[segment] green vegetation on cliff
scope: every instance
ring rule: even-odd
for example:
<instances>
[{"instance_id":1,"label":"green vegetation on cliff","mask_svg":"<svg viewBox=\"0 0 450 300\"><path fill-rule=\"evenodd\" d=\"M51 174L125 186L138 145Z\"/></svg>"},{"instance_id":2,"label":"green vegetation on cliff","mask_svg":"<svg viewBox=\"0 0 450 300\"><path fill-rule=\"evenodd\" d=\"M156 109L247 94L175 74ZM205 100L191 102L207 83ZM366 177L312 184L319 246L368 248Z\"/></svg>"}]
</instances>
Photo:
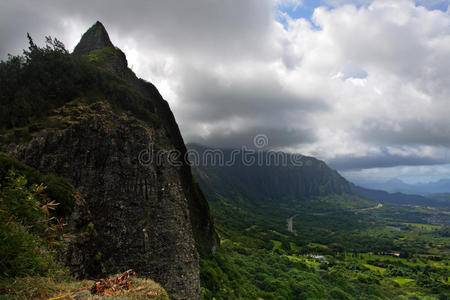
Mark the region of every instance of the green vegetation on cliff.
<instances>
[{"instance_id":1,"label":"green vegetation on cliff","mask_svg":"<svg viewBox=\"0 0 450 300\"><path fill-rule=\"evenodd\" d=\"M56 263L56 250L62 246L61 239L64 228L64 217L72 210L74 191L72 186L65 181L53 175L43 175L37 171L5 155L0 153L0 271L0 279L22 276L37 275L49 275L63 268Z\"/></svg>"},{"instance_id":2,"label":"green vegetation on cliff","mask_svg":"<svg viewBox=\"0 0 450 300\"><path fill-rule=\"evenodd\" d=\"M31 184L42 184L45 188L45 194L51 199L56 200L58 204L55 208L55 212L57 216L62 217L68 216L73 211L73 207L75 200L75 195L74 197L75 190L73 186L67 181L53 174L47 174L45 175L34 169L3 153L0 153L0 183L2 186L8 183L5 181L9 178L8 175L12 170L16 175L24 177L28 183L28 187Z\"/></svg>"},{"instance_id":3,"label":"green vegetation on cliff","mask_svg":"<svg viewBox=\"0 0 450 300\"><path fill-rule=\"evenodd\" d=\"M130 111L139 118L151 122L159 119L154 113L154 106L136 91L130 84L107 71L97 67L89 61L89 57L72 55L65 49L63 44L56 39L47 38L47 46L42 48L35 45L33 41L29 36L30 47L22 56L10 56L8 60L0 62L0 85L3 87L0 92L0 128L7 129L24 127L49 114L52 110L78 98L82 98L91 103L106 99L110 102L114 109L121 111Z\"/></svg>"}]
</instances>

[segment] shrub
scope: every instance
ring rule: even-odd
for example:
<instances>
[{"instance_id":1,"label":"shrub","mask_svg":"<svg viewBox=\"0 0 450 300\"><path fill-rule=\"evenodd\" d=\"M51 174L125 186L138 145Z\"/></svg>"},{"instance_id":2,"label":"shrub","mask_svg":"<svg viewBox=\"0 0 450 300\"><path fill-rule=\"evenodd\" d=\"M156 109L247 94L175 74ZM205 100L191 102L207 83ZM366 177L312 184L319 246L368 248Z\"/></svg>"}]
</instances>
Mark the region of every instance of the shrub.
<instances>
[{"instance_id":1,"label":"shrub","mask_svg":"<svg viewBox=\"0 0 450 300\"><path fill-rule=\"evenodd\" d=\"M6 179L6 184L0 187L0 273L0 278L30 275L46 275L50 271L58 268L48 248L50 240L53 234L49 229L48 224L49 220L48 212L43 209L41 201L46 199L43 194L43 185L35 185L27 186L27 180L24 176L16 175L14 171L10 170Z\"/></svg>"},{"instance_id":2,"label":"shrub","mask_svg":"<svg viewBox=\"0 0 450 300\"><path fill-rule=\"evenodd\" d=\"M15 170L17 174L22 174L30 186L33 183L38 184L42 183L45 187L45 194L50 198L56 200L59 204L56 209L56 216L63 217L69 215L73 210L75 200L74 197L74 188L69 182L53 174L42 175L40 172L3 153L0 153L0 185L5 184L10 170Z\"/></svg>"},{"instance_id":3,"label":"shrub","mask_svg":"<svg viewBox=\"0 0 450 300\"><path fill-rule=\"evenodd\" d=\"M345 300L352 299L352 297L343 291L339 288L337 287L333 287L330 292L330 296L334 299Z\"/></svg>"}]
</instances>

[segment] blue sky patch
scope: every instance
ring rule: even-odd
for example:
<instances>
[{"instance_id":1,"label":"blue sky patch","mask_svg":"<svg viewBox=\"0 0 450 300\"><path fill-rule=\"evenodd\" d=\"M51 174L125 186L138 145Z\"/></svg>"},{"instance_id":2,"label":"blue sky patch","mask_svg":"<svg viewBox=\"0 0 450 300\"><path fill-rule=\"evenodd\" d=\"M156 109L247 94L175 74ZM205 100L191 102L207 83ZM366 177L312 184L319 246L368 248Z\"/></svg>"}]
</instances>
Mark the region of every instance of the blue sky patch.
<instances>
[{"instance_id":1,"label":"blue sky patch","mask_svg":"<svg viewBox=\"0 0 450 300\"><path fill-rule=\"evenodd\" d=\"M316 7L324 6L331 9L335 7L340 5L351 4L355 5L356 7L360 7L364 4L370 3L370 1L362 0L353 0L355 1L347 0L336 1L324 0L303 0L301 5L296 5L293 4L289 5L280 5L279 8L280 13L278 21L286 27L287 27L287 21L285 15L287 15L293 19L298 19L302 18L307 20L311 23L314 28L319 29L316 25L312 20L312 16ZM415 0L415 4L418 6L422 6L430 10L440 10L446 12L450 4L450 0ZM339 3L339 5L334 4L331 3Z\"/></svg>"},{"instance_id":2,"label":"blue sky patch","mask_svg":"<svg viewBox=\"0 0 450 300\"><path fill-rule=\"evenodd\" d=\"M424 6L425 7L429 10L440 10L444 12L446 12L447 11L450 4L450 0L417 0L415 1L416 5Z\"/></svg>"}]
</instances>

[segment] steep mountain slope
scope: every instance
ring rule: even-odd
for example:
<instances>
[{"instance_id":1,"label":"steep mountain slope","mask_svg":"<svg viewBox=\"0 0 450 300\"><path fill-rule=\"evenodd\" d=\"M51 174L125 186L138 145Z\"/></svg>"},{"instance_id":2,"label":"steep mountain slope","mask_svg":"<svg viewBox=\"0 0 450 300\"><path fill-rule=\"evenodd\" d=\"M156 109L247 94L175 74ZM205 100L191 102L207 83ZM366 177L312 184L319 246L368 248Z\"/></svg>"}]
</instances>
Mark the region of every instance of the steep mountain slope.
<instances>
[{"instance_id":1,"label":"steep mountain slope","mask_svg":"<svg viewBox=\"0 0 450 300\"><path fill-rule=\"evenodd\" d=\"M173 299L200 299L199 254L208 255L215 250L217 239L207 202L193 180L189 166L183 162L175 165L165 160L143 160L142 155L148 148L185 153L186 149L173 115L167 103L152 84L137 78L129 68L124 53L113 46L103 25L98 21L83 36L73 55L69 54L58 40L49 40L46 48L38 48L30 38L30 48L25 58L16 57L2 63L0 77L2 88L0 100L2 118L1 123L0 148L26 164L44 173L54 173L68 180L83 196L92 215L92 223L96 233L90 244L78 244L67 253L66 261L73 273L80 277L95 276L101 273L116 273L132 267L140 276L148 276L161 283ZM96 253L83 253L78 250L95 246Z\"/></svg>"},{"instance_id":2,"label":"steep mountain slope","mask_svg":"<svg viewBox=\"0 0 450 300\"><path fill-rule=\"evenodd\" d=\"M199 158L193 169L194 175L204 191L210 196L209 200L214 201L214 195L218 192L224 195L237 194L244 195L246 199L255 203L295 203L300 200L318 196L323 196L331 194L347 194L352 193L350 185L346 180L335 171L331 169L323 162L311 157L297 157L284 153L278 153L280 157L278 163L273 158L269 152L262 152L250 153L246 159L251 163L244 162L243 156L236 156L233 162L225 166L226 162L231 162L233 149L214 149L223 154L223 163L211 161L213 151L198 145L188 145L191 154Z\"/></svg>"}]
</instances>

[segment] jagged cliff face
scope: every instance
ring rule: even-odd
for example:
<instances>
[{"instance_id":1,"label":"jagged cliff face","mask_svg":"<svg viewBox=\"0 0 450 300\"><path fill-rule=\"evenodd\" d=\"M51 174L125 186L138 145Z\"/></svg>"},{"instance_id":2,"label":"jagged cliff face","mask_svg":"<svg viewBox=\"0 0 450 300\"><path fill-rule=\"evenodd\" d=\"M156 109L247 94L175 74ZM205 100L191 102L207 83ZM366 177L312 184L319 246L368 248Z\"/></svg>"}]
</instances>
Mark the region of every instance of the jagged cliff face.
<instances>
[{"instance_id":1,"label":"jagged cliff face","mask_svg":"<svg viewBox=\"0 0 450 300\"><path fill-rule=\"evenodd\" d=\"M278 153L279 163L269 159L271 155L265 151L248 156L254 159L252 164L244 164L241 157L237 156L234 163L228 166L213 164L209 161L199 161L193 170L197 180L201 185L209 200L214 201L217 197L217 193L230 196L237 194L244 195L246 199L255 203L289 203L294 204L301 200L333 194L352 194L351 185L338 173L327 166L324 162L311 157L302 156L297 158L289 154ZM190 145L191 150L201 154L200 158L205 157L204 152L206 148L196 145ZM231 161L231 149L221 149L225 162ZM261 164L257 161L267 162ZM289 163L295 160L295 164Z\"/></svg>"},{"instance_id":2,"label":"jagged cliff face","mask_svg":"<svg viewBox=\"0 0 450 300\"><path fill-rule=\"evenodd\" d=\"M119 111L110 105L107 98L101 101L85 101L78 99L54 110L48 118L60 125L57 130L41 130L27 143L9 146L9 153L25 163L45 173L52 172L69 180L84 197L95 232L89 239L75 241L67 253L66 261L73 273L79 277L95 276L102 272L112 274L131 268L141 275L148 276L163 285L173 299L200 299L199 254L210 255L217 245L217 238L205 198L193 180L189 166L183 162L176 166L165 160L142 160L142 153L148 153L149 147L154 150L178 150L182 155L187 151L177 125L168 105L153 85L137 78L127 66L125 54L113 46L103 25L97 21L83 36L73 55L82 56L101 68L114 74L134 93L145 99L146 108L154 117L144 121L131 112Z\"/></svg>"},{"instance_id":3,"label":"jagged cliff face","mask_svg":"<svg viewBox=\"0 0 450 300\"><path fill-rule=\"evenodd\" d=\"M15 154L21 161L44 172L55 173L70 180L84 196L88 203L97 236L93 245L88 246L97 250L99 260L104 272L111 274L120 272L127 268L133 268L138 274L148 276L160 282L170 290L175 298L190 298L199 295L198 256L195 247L189 216L188 204L178 171L163 160L160 164L140 164L138 160L139 153L144 150L152 143L163 149L169 149L173 147L164 127L153 128L131 116L114 114L107 104L99 103L90 106L79 104L69 104L55 111L54 117L72 125L56 133L42 132L27 145L18 148ZM79 251L73 251L68 258L68 266L81 277L87 276L89 257L82 257Z\"/></svg>"}]
</instances>

